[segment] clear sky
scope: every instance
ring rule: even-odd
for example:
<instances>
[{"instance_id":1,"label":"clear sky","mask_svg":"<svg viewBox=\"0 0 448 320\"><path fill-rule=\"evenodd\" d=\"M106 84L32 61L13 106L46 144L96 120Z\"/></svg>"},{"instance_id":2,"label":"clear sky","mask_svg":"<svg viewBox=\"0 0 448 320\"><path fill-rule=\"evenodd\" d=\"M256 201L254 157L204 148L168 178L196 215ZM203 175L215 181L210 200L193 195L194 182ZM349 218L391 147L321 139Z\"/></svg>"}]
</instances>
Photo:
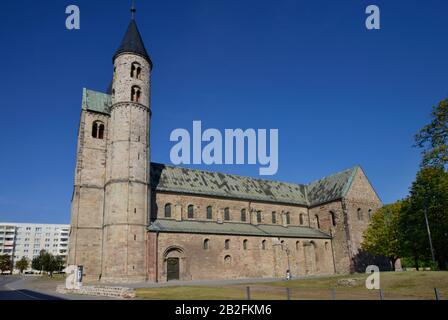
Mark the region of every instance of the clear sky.
<instances>
[{"instance_id":1,"label":"clear sky","mask_svg":"<svg viewBox=\"0 0 448 320\"><path fill-rule=\"evenodd\" d=\"M279 128L279 172L269 179L306 183L358 164L362 166L385 204L405 197L418 169L420 159L419 150L412 148L414 134L429 121L430 108L448 95L448 25L446 21L448 0L409 1L355 0L171 0L165 1L137 0L137 22L153 62L151 144L153 162L170 163L170 132L177 128L191 129L193 120L201 120L205 128ZM69 223L77 138L83 86L104 92L112 76L112 55L119 45L130 19L129 0L108 0L32 1L2 1L0 9L0 91L1 95L0 138L0 221ZM368 31L364 26L366 6L374 3L381 8L381 31ZM70 4L79 5L81 12L81 28L78 32L65 30L65 7ZM190 166L197 168L258 177L258 166Z\"/></svg>"}]
</instances>

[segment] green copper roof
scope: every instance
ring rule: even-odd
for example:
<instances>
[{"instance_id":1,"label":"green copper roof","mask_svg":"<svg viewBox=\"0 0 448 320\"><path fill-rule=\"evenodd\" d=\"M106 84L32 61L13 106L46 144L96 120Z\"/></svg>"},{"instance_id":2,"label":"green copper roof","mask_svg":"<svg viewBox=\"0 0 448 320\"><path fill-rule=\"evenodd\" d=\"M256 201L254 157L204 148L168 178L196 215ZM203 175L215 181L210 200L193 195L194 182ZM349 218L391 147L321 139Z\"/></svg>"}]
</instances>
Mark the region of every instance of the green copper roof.
<instances>
[{"instance_id":1,"label":"green copper roof","mask_svg":"<svg viewBox=\"0 0 448 320\"><path fill-rule=\"evenodd\" d=\"M323 203L343 198L351 183L353 176L356 171L356 167L319 180L308 185L288 183L220 173L176 167L160 164L152 163L151 168L151 183L154 190L161 191L185 193L200 195L209 195L228 198L240 199L309 206L314 206Z\"/></svg>"},{"instance_id":2,"label":"green copper roof","mask_svg":"<svg viewBox=\"0 0 448 320\"><path fill-rule=\"evenodd\" d=\"M175 167L153 163L151 169L151 180L153 188L160 191L168 191L204 195L211 195L230 198L255 200L273 202L307 205L305 189L304 185L257 179L248 177L227 174Z\"/></svg>"},{"instance_id":3,"label":"green copper roof","mask_svg":"<svg viewBox=\"0 0 448 320\"><path fill-rule=\"evenodd\" d=\"M307 186L308 196L308 201L311 206L316 205L334 200L334 199L343 198L346 194L351 185L352 181L357 169L357 167L344 171L321 179L317 181L311 183Z\"/></svg>"},{"instance_id":4,"label":"green copper roof","mask_svg":"<svg viewBox=\"0 0 448 320\"><path fill-rule=\"evenodd\" d=\"M82 109L85 110L106 114L110 114L110 107L112 103L110 95L103 93L91 90L84 88L83 90Z\"/></svg>"},{"instance_id":5,"label":"green copper roof","mask_svg":"<svg viewBox=\"0 0 448 320\"><path fill-rule=\"evenodd\" d=\"M313 238L330 238L330 236L318 230L307 227L293 226L286 227L279 225L255 225L247 223L238 223L230 222L222 223L203 221L194 221L186 220L180 221L165 219L157 219L149 225L148 230L154 232L190 233L212 234L239 235L273 237Z\"/></svg>"}]
</instances>

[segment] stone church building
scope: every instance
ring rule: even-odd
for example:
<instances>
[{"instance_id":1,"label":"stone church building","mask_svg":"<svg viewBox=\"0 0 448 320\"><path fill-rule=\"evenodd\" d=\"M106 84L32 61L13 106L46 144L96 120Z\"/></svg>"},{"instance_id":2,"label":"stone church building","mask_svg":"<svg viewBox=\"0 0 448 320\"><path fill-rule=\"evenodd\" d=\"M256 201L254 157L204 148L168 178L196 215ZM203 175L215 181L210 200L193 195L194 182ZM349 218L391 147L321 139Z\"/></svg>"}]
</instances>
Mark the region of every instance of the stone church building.
<instances>
[{"instance_id":1,"label":"stone church building","mask_svg":"<svg viewBox=\"0 0 448 320\"><path fill-rule=\"evenodd\" d=\"M353 272L363 232L367 227L371 216L382 204L362 169L355 167L308 184L295 184L177 167L150 162L150 127L152 110L150 101L152 61L146 50L133 17L121 43L113 58L113 80L107 94L84 89L78 136L77 159L72 200L70 243L68 265L84 265L85 280L106 282L139 281L163 282L173 280L226 279L274 277L284 277L287 269L294 276Z\"/></svg>"}]
</instances>

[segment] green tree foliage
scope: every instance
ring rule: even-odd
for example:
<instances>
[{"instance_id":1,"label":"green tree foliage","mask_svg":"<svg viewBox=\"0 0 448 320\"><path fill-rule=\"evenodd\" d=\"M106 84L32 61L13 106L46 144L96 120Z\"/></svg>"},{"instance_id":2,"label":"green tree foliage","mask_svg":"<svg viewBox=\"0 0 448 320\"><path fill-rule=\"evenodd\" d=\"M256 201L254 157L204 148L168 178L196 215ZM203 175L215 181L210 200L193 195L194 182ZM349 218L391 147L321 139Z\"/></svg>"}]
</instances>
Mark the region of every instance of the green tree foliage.
<instances>
[{"instance_id":1,"label":"green tree foliage","mask_svg":"<svg viewBox=\"0 0 448 320\"><path fill-rule=\"evenodd\" d=\"M39 256L34 258L32 262L32 268L36 270L46 271L52 278L54 272L57 271L61 271L64 265L64 262L61 256L54 256L50 253L49 253L44 250L42 250L39 255Z\"/></svg>"},{"instance_id":2,"label":"green tree foliage","mask_svg":"<svg viewBox=\"0 0 448 320\"><path fill-rule=\"evenodd\" d=\"M22 257L19 261L16 262L15 267L21 272L19 273L23 273L24 270L28 269L29 265L28 259L26 257Z\"/></svg>"},{"instance_id":3,"label":"green tree foliage","mask_svg":"<svg viewBox=\"0 0 448 320\"><path fill-rule=\"evenodd\" d=\"M6 271L11 271L12 267L12 263L11 256L4 254L5 255L0 255L0 273L2 273Z\"/></svg>"},{"instance_id":4,"label":"green tree foliage","mask_svg":"<svg viewBox=\"0 0 448 320\"><path fill-rule=\"evenodd\" d=\"M385 256L390 260L392 268L394 268L396 260L400 257L399 228L399 219L402 208L405 204L401 201L388 205L387 205L378 210L372 217L371 223L364 233L364 240L362 244L362 249L371 254L377 256Z\"/></svg>"},{"instance_id":5,"label":"green tree foliage","mask_svg":"<svg viewBox=\"0 0 448 320\"><path fill-rule=\"evenodd\" d=\"M410 229L412 238L410 238L421 251L426 256L430 255L429 248L429 241L424 217L425 209L427 212L429 225L436 259L439 269L443 270L447 269L448 250L448 174L442 167L427 167L422 169L418 172L416 180L411 187L410 198L410 211L405 215L407 219L405 222Z\"/></svg>"},{"instance_id":6,"label":"green tree foliage","mask_svg":"<svg viewBox=\"0 0 448 320\"><path fill-rule=\"evenodd\" d=\"M416 146L424 149L422 153L423 158L422 161L422 167L431 166L444 167L448 162L448 146L447 148L448 140L448 99L445 99L438 104L438 106L434 107L432 113L432 121L418 132L415 137Z\"/></svg>"},{"instance_id":7,"label":"green tree foliage","mask_svg":"<svg viewBox=\"0 0 448 320\"><path fill-rule=\"evenodd\" d=\"M403 203L399 221L399 229L400 249L402 256L408 258L407 261L412 260L414 267L418 270L420 265L427 265L431 258L430 254L427 234L423 212L415 209L415 205L413 207L409 198Z\"/></svg>"}]
</instances>

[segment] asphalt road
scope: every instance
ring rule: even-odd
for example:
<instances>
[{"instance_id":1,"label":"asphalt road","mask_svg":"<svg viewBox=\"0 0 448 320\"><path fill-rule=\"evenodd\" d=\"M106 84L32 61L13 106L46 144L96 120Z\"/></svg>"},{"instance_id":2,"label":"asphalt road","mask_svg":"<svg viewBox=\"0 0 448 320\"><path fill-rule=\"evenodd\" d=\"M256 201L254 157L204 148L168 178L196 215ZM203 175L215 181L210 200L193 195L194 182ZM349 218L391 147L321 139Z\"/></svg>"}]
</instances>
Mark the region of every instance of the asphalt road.
<instances>
[{"instance_id":1,"label":"asphalt road","mask_svg":"<svg viewBox=\"0 0 448 320\"><path fill-rule=\"evenodd\" d=\"M40 289L35 289L36 285L33 281L33 277L25 276L10 276L0 275L0 301L3 300L115 300L119 298L81 295L69 294L63 294L55 292L56 283L51 283L48 290Z\"/></svg>"},{"instance_id":2,"label":"asphalt road","mask_svg":"<svg viewBox=\"0 0 448 320\"><path fill-rule=\"evenodd\" d=\"M15 276L0 276L0 300L63 300L63 298L55 296L50 295L36 291L31 290L21 285L24 283L23 278Z\"/></svg>"}]
</instances>

